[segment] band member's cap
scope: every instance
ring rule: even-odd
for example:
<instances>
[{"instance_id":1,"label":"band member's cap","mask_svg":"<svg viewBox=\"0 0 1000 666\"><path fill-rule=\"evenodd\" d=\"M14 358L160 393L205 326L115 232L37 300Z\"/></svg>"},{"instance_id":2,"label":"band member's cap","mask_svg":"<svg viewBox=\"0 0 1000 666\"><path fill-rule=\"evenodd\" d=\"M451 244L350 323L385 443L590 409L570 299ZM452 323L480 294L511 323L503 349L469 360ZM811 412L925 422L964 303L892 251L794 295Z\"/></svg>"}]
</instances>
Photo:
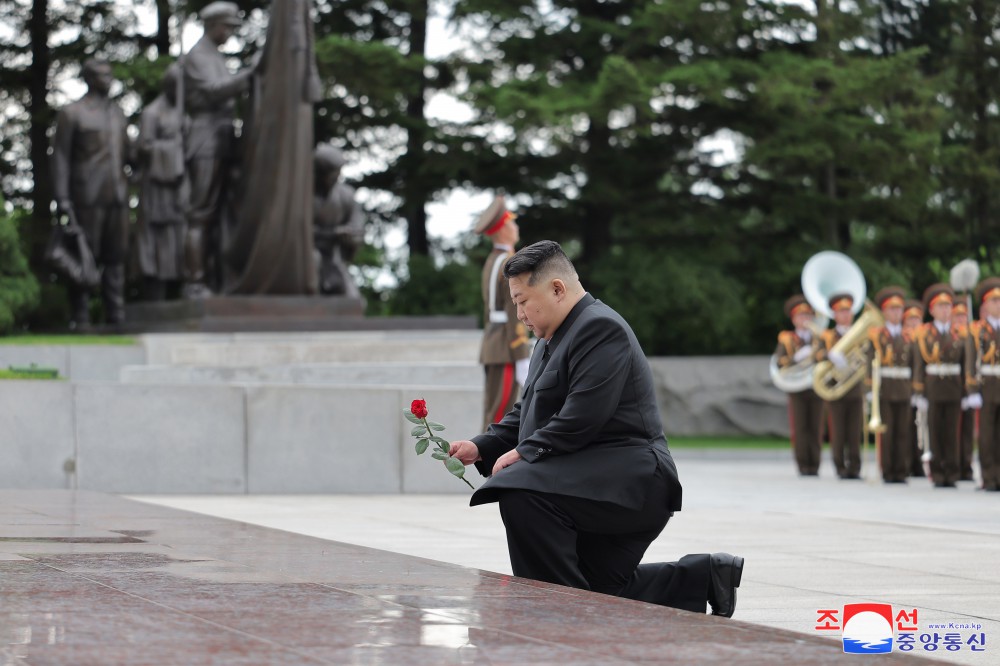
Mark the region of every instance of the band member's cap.
<instances>
[{"instance_id":1,"label":"band member's cap","mask_svg":"<svg viewBox=\"0 0 1000 666\"><path fill-rule=\"evenodd\" d=\"M905 304L904 319L917 318L922 321L924 316L924 311L923 304L919 301L915 299L908 299Z\"/></svg>"},{"instance_id":2,"label":"band member's cap","mask_svg":"<svg viewBox=\"0 0 1000 666\"><path fill-rule=\"evenodd\" d=\"M1000 298L1000 277L989 277L980 282L976 289L977 299L981 304L992 298Z\"/></svg>"},{"instance_id":3,"label":"band member's cap","mask_svg":"<svg viewBox=\"0 0 1000 666\"><path fill-rule=\"evenodd\" d=\"M205 6L200 12L199 17L204 24L213 21L222 21L230 25L237 26L241 23L239 16L240 12L239 8L235 3L223 0L218 0Z\"/></svg>"},{"instance_id":4,"label":"band member's cap","mask_svg":"<svg viewBox=\"0 0 1000 666\"><path fill-rule=\"evenodd\" d=\"M852 309L854 301L853 296L847 293L840 293L830 296L828 303L832 311L843 310L848 310Z\"/></svg>"},{"instance_id":5,"label":"band member's cap","mask_svg":"<svg viewBox=\"0 0 1000 666\"><path fill-rule=\"evenodd\" d=\"M784 312L787 317L791 318L798 314L806 313L807 314L814 314L813 309L803 295L797 293L785 301L784 308Z\"/></svg>"},{"instance_id":6,"label":"band member's cap","mask_svg":"<svg viewBox=\"0 0 1000 666\"><path fill-rule=\"evenodd\" d=\"M954 292L950 285L943 283L935 283L928 287L923 294L923 299L926 309L930 310L935 304L942 303L952 304L954 301Z\"/></svg>"},{"instance_id":7,"label":"band member's cap","mask_svg":"<svg viewBox=\"0 0 1000 666\"><path fill-rule=\"evenodd\" d=\"M902 287L894 286L890 286L882 289L876 293L874 299L879 308L883 310L893 306L905 307L905 292Z\"/></svg>"},{"instance_id":8,"label":"band member's cap","mask_svg":"<svg viewBox=\"0 0 1000 666\"><path fill-rule=\"evenodd\" d=\"M473 229L474 233L491 236L501 229L507 221L513 219L514 215L507 209L503 195L497 195L489 206L479 217Z\"/></svg>"}]
</instances>

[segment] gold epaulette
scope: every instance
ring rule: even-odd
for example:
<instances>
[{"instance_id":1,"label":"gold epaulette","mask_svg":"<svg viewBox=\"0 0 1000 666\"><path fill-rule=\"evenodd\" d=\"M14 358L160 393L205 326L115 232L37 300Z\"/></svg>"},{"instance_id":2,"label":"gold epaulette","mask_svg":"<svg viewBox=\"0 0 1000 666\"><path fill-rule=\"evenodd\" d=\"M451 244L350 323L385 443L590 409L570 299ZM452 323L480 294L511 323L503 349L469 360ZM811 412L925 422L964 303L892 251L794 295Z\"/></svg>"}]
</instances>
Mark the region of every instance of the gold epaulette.
<instances>
[{"instance_id":1,"label":"gold epaulette","mask_svg":"<svg viewBox=\"0 0 1000 666\"><path fill-rule=\"evenodd\" d=\"M509 343L509 348L514 349L529 343L529 341L526 328L523 323L519 322L516 327L515 332L519 336Z\"/></svg>"}]
</instances>

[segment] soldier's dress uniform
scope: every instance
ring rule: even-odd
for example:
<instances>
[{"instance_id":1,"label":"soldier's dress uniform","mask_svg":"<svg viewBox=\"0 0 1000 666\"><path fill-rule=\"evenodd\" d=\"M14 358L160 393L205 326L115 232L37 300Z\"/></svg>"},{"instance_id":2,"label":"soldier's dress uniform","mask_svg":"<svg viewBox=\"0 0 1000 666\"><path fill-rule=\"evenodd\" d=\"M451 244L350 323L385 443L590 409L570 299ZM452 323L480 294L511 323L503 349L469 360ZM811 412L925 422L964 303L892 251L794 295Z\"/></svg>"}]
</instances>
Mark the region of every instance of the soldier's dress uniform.
<instances>
[{"instance_id":1,"label":"soldier's dress uniform","mask_svg":"<svg viewBox=\"0 0 1000 666\"><path fill-rule=\"evenodd\" d=\"M981 393L982 403L980 414L979 459L984 490L1000 491L1000 350L1000 319L984 317L979 322L974 332L970 334L966 362L972 370L969 374L973 387ZM978 286L976 292L978 303L983 304L989 299L1000 298L1000 278L993 277L983 280Z\"/></svg>"},{"instance_id":2,"label":"soldier's dress uniform","mask_svg":"<svg viewBox=\"0 0 1000 666\"><path fill-rule=\"evenodd\" d=\"M516 306L511 299L508 282L503 273L506 262L514 253L514 247L495 244L484 265L482 275L482 291L484 306L484 330L480 353L480 362L484 367L485 378L483 431L492 423L499 422L508 411L513 408L520 396L521 385L517 378L517 366L519 362L526 368L532 349L526 327L517 318ZM497 196L492 204L480 217L473 230L491 237L511 218L502 196Z\"/></svg>"},{"instance_id":3,"label":"soldier's dress uniform","mask_svg":"<svg viewBox=\"0 0 1000 666\"><path fill-rule=\"evenodd\" d=\"M972 463L974 455L974 441L978 409L968 405L964 399L961 406L959 435L960 457L960 481L973 481ZM977 321L970 321L971 314L966 303L967 297L963 294L957 294L955 303L952 310L952 323L965 327L971 337L974 328L981 324ZM975 367L966 363L965 368L967 374Z\"/></svg>"},{"instance_id":4,"label":"soldier's dress uniform","mask_svg":"<svg viewBox=\"0 0 1000 666\"><path fill-rule=\"evenodd\" d=\"M811 386L801 391L788 393L788 405L793 447L796 461L800 474L804 476L817 476L821 458L821 447L823 403ZM795 356L803 348L810 348L809 361L815 364L816 354L820 341L809 329L801 330L794 330L781 331L778 337L778 344L775 354L779 368L786 369L797 364ZM800 313L812 314L813 310L802 295L796 295L786 301L784 310L786 315L791 318Z\"/></svg>"},{"instance_id":5,"label":"soldier's dress uniform","mask_svg":"<svg viewBox=\"0 0 1000 666\"><path fill-rule=\"evenodd\" d=\"M926 398L929 442L932 457L930 463L931 476L936 487L954 487L960 476L959 422L962 398L966 394L964 369L967 328L949 326L950 322L933 321L923 325L918 331L916 340L918 351L915 355L914 392ZM946 284L940 283L929 286L924 294L924 302L929 312L936 303L953 303L954 291Z\"/></svg>"},{"instance_id":6,"label":"soldier's dress uniform","mask_svg":"<svg viewBox=\"0 0 1000 666\"><path fill-rule=\"evenodd\" d=\"M914 355L912 344L903 333L902 325L895 326L887 322L884 326L872 328L869 332L871 359L877 354L880 362L879 371L880 386L879 395L880 415L885 428L881 435L880 462L883 479L886 483L904 483L910 472L910 460L912 444L913 414L911 405ZM903 307L905 303L904 292L900 287L886 287L875 295L875 303L883 310L894 306ZM869 383L871 384L872 363L868 363Z\"/></svg>"},{"instance_id":7,"label":"soldier's dress uniform","mask_svg":"<svg viewBox=\"0 0 1000 666\"><path fill-rule=\"evenodd\" d=\"M827 401L830 421L830 438L833 461L838 475L841 479L860 479L861 460L860 453L864 414L864 385L860 381L838 400ZM822 344L818 353L818 360L823 360L829 357L829 353L835 345L849 329L838 327L824 331L822 335ZM852 309L853 297L845 294L835 294L828 300L832 310Z\"/></svg>"},{"instance_id":8,"label":"soldier's dress uniform","mask_svg":"<svg viewBox=\"0 0 1000 666\"><path fill-rule=\"evenodd\" d=\"M912 345L915 345L917 331L923 323L924 309L921 301L914 299L906 299L903 321L903 338ZM909 477L925 477L922 461L922 451L920 447L918 431L915 425L910 430L911 434L910 463ZM910 417L910 423L915 424L917 413L916 409L911 402ZM913 347L914 360L918 350Z\"/></svg>"}]
</instances>

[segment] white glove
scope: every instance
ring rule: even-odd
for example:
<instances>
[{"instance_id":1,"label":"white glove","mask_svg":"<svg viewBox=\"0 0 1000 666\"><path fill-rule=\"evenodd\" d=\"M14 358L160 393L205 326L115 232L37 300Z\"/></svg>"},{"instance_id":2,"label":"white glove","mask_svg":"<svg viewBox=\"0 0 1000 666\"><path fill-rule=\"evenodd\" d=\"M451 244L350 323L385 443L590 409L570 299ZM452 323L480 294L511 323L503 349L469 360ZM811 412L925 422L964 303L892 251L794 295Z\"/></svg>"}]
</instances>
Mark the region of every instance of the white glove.
<instances>
[{"instance_id":1,"label":"white glove","mask_svg":"<svg viewBox=\"0 0 1000 666\"><path fill-rule=\"evenodd\" d=\"M921 412L927 412L929 404L927 398L921 395L917 394L912 396L911 401L911 405Z\"/></svg>"},{"instance_id":2,"label":"white glove","mask_svg":"<svg viewBox=\"0 0 1000 666\"><path fill-rule=\"evenodd\" d=\"M873 393L872 391L868 391L865 395L865 401L870 403L873 399Z\"/></svg>"},{"instance_id":3,"label":"white glove","mask_svg":"<svg viewBox=\"0 0 1000 666\"><path fill-rule=\"evenodd\" d=\"M522 386L524 385L527 378L530 358L525 358L515 361L515 376L516 382Z\"/></svg>"},{"instance_id":4,"label":"white glove","mask_svg":"<svg viewBox=\"0 0 1000 666\"><path fill-rule=\"evenodd\" d=\"M812 355L812 346L804 346L795 352L793 356L793 362L798 363L808 358Z\"/></svg>"},{"instance_id":5,"label":"white glove","mask_svg":"<svg viewBox=\"0 0 1000 666\"><path fill-rule=\"evenodd\" d=\"M847 368L848 364L845 356L839 351L831 350L828 355L829 359L834 365L838 369L842 370Z\"/></svg>"},{"instance_id":6,"label":"white glove","mask_svg":"<svg viewBox=\"0 0 1000 666\"><path fill-rule=\"evenodd\" d=\"M961 411L967 411L969 408L968 404L969 398L968 396L961 398Z\"/></svg>"},{"instance_id":7,"label":"white glove","mask_svg":"<svg viewBox=\"0 0 1000 666\"><path fill-rule=\"evenodd\" d=\"M983 404L981 393L977 392L972 394L971 394L964 399L965 405L962 410L971 409L973 410L982 408Z\"/></svg>"}]
</instances>

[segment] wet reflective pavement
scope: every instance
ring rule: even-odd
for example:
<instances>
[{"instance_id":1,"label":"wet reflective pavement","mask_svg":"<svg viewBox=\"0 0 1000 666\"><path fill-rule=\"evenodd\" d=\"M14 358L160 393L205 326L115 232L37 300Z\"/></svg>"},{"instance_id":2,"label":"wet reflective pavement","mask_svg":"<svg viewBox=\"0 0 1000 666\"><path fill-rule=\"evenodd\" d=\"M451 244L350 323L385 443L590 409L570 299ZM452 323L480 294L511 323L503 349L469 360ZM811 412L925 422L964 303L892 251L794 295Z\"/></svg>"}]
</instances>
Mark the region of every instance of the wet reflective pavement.
<instances>
[{"instance_id":1,"label":"wet reflective pavement","mask_svg":"<svg viewBox=\"0 0 1000 666\"><path fill-rule=\"evenodd\" d=\"M89 492L0 490L0 665L32 665L365 664L407 665L488 664L581 666L644 663L697 664L825 664L852 660L829 640L550 585L421 558L310 537ZM879 658L879 664L916 661L896 653Z\"/></svg>"}]
</instances>

